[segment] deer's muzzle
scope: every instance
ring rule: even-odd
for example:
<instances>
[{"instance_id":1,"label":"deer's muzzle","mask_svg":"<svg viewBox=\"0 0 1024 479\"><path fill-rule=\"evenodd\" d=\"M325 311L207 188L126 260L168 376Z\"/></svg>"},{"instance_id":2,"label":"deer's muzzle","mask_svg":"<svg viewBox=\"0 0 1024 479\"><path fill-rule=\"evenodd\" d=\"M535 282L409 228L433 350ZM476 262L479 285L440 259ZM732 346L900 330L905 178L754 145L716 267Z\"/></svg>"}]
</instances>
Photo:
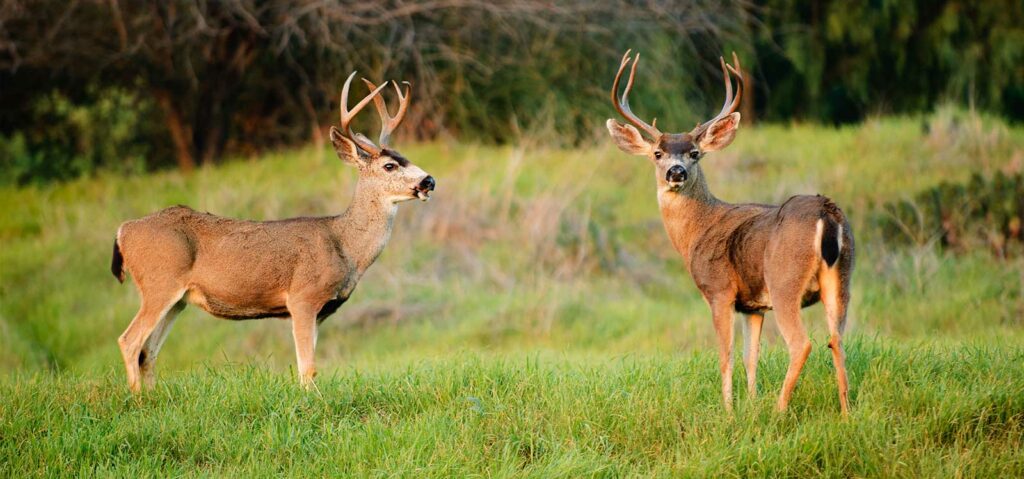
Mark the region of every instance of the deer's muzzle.
<instances>
[{"instance_id":1,"label":"deer's muzzle","mask_svg":"<svg viewBox=\"0 0 1024 479\"><path fill-rule=\"evenodd\" d=\"M666 181L670 183L682 183L688 178L688 174L685 168L681 165L674 165L668 169L666 173Z\"/></svg>"},{"instance_id":2,"label":"deer's muzzle","mask_svg":"<svg viewBox=\"0 0 1024 479\"><path fill-rule=\"evenodd\" d=\"M435 189L436 183L435 179L431 176L428 175L414 188L415 194L418 198L424 201L428 200L430 196L429 193Z\"/></svg>"}]
</instances>

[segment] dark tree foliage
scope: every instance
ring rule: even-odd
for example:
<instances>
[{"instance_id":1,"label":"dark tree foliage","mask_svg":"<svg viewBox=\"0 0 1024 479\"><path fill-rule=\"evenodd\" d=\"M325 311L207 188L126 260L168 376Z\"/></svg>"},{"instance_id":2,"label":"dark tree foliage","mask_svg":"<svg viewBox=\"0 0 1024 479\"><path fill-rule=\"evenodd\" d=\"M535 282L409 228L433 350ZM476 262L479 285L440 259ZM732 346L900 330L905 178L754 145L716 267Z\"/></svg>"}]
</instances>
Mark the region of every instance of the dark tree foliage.
<instances>
[{"instance_id":1,"label":"dark tree foliage","mask_svg":"<svg viewBox=\"0 0 1024 479\"><path fill-rule=\"evenodd\" d=\"M768 85L756 109L767 119L806 118L835 123L858 121L868 114L928 111L938 101L954 101L1000 114L1017 121L1024 119L1024 2L1013 0L964 1L956 0L764 0L758 2L764 27L753 30L759 75Z\"/></svg>"},{"instance_id":2,"label":"dark tree foliage","mask_svg":"<svg viewBox=\"0 0 1024 479\"><path fill-rule=\"evenodd\" d=\"M496 2L481 0L386 1L382 2L301 0L262 2L252 0L133 2L118 0L7 0L0 9L0 85L17 95L3 95L0 135L22 134L20 154L47 151L47 144L61 143L53 128L66 119L47 117L38 111L38 100L56 90L76 109L86 109L113 88L128 92L144 112L145 137L157 122L160 140L149 145L150 165L173 159L185 170L228 154L244 154L270 146L320 140L322 128L333 121L340 82L353 69L373 79L408 79L414 83L414 103L405 131L426 138L445 131L467 138L501 142L517 139L525 131L572 143L588 133L607 109L603 98L610 71L627 44L651 52L648 104L664 93L679 94L688 89L683 72L720 51L719 39L742 38L749 6L741 1L719 2L540 1ZM58 164L74 154L56 152L49 159L33 160L28 164ZM52 166L44 170L26 170L24 178L51 175ZM64 134L96 135L68 128ZM685 117L686 108L674 108L676 116Z\"/></svg>"},{"instance_id":3,"label":"dark tree foliage","mask_svg":"<svg viewBox=\"0 0 1024 479\"><path fill-rule=\"evenodd\" d=\"M470 141L505 142L523 138L568 145L588 141L612 113L607 94L619 57L629 47L644 53L633 101L634 111L668 129L685 130L717 107L722 94L716 56L734 49L744 58L750 90L743 110L746 120L803 118L831 122L856 121L873 112L922 112L940 100L953 100L1020 120L1024 115L1024 8L1018 1L997 0L989 2L890 0L823 1L602 0L527 0L500 2L481 0L386 0L381 2L317 0L175 0L156 2L116 0L0 0L0 180L24 182L74 177L98 169L135 169L175 165L186 170L228 155L249 154L274 146L322 141L323 128L335 122L340 83L352 69L373 80L404 79L414 82L413 106L401 133L427 139L444 131ZM368 130L375 119L365 114L356 127Z\"/></svg>"}]
</instances>

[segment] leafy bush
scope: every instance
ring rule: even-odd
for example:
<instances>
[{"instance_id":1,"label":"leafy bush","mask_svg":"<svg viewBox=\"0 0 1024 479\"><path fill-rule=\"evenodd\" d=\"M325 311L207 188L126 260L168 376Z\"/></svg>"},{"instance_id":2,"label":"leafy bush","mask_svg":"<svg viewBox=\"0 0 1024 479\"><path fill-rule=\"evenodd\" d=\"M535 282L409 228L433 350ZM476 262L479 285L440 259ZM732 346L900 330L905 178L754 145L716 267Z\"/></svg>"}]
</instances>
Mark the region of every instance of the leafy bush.
<instances>
[{"instance_id":1,"label":"leafy bush","mask_svg":"<svg viewBox=\"0 0 1024 479\"><path fill-rule=\"evenodd\" d=\"M1024 176L1020 172L1010 175L999 172L989 177L976 173L964 184L944 183L920 192L914 198L885 203L875 217L875 222L884 239L894 243L926 245L934 242L945 248L958 252L981 248L988 248L998 257L1016 256L1024 252L1024 236L1021 231L1024 220Z\"/></svg>"},{"instance_id":2,"label":"leafy bush","mask_svg":"<svg viewBox=\"0 0 1024 479\"><path fill-rule=\"evenodd\" d=\"M26 128L0 137L0 182L22 184L72 178L93 173L102 168L125 172L140 171L144 169L153 131L144 120L152 106L126 90L115 88L102 89L90 88L88 98L76 102L56 89L37 100L30 110Z\"/></svg>"}]
</instances>

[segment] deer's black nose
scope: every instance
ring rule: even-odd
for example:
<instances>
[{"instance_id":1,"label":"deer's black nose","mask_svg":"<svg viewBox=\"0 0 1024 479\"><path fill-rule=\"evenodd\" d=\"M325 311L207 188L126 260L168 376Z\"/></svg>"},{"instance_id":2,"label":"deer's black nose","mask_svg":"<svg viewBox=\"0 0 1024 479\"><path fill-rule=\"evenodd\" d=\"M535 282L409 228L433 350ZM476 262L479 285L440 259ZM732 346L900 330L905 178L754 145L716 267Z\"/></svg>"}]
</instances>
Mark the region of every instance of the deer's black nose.
<instances>
[{"instance_id":1,"label":"deer's black nose","mask_svg":"<svg viewBox=\"0 0 1024 479\"><path fill-rule=\"evenodd\" d=\"M419 185L419 189L425 191L434 191L436 183L432 176L428 176L422 180Z\"/></svg>"},{"instance_id":2,"label":"deer's black nose","mask_svg":"<svg viewBox=\"0 0 1024 479\"><path fill-rule=\"evenodd\" d=\"M686 169L680 165L674 165L669 168L666 174L666 181L673 183L678 183L682 182L686 180L688 176Z\"/></svg>"}]
</instances>

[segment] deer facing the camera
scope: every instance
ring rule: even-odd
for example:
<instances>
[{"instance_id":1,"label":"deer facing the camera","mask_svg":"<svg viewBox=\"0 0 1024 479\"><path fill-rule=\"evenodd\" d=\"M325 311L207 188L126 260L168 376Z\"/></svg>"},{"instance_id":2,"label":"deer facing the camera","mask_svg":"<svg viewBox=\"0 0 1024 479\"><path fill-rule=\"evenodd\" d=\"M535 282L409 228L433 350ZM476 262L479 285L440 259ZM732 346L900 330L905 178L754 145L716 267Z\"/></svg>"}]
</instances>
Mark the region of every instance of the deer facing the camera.
<instances>
[{"instance_id":1,"label":"deer facing the camera","mask_svg":"<svg viewBox=\"0 0 1024 479\"><path fill-rule=\"evenodd\" d=\"M794 196L779 206L755 204L729 204L711 194L700 165L705 154L726 148L734 139L741 117L736 110L742 95L743 77L735 53L732 66L720 60L727 97L719 114L686 133L662 133L655 125L644 122L631 112L628 101L639 59L627 52L622 60L610 94L615 108L632 126L609 119L606 126L617 146L624 152L648 157L655 167L658 202L664 226L675 249L681 254L695 283L710 308L718 340L723 399L728 410L732 408L733 311L747 314L747 342L743 353L750 397L756 396L756 373L761 330L764 312L774 309L779 329L789 351L789 365L777 404L779 411L786 408L800 372L812 346L801 319L801 309L819 301L825 306L842 413L848 414L848 388L842 339L850 297L850 283L854 260L853 233L845 216L832 200L822 196ZM621 99L618 95L621 75L632 60L630 75ZM738 80L734 98L730 71Z\"/></svg>"},{"instance_id":2,"label":"deer facing the camera","mask_svg":"<svg viewBox=\"0 0 1024 479\"><path fill-rule=\"evenodd\" d=\"M353 200L344 214L328 217L305 217L263 222L232 219L199 212L183 206L172 207L120 225L114 244L111 272L123 283L126 271L130 273L142 298L140 310L118 341L126 368L129 387L133 392L152 385L155 360L175 318L187 304L193 304L215 316L228 319L290 318L301 384L310 386L316 373L314 359L318 324L338 309L349 298L362 275L383 250L390 236L398 203L414 199L427 200L436 183L433 178L388 146L390 134L402 121L409 103L409 87L403 94L397 83L393 83L400 101L397 113L392 118L380 94L386 83L379 87L364 79L372 92L350 111L347 107L348 91L355 72L346 81L342 89L340 128L331 127L330 137L339 159L357 168L359 174ZM350 129L351 120L372 99L383 123L377 144Z\"/></svg>"}]
</instances>

